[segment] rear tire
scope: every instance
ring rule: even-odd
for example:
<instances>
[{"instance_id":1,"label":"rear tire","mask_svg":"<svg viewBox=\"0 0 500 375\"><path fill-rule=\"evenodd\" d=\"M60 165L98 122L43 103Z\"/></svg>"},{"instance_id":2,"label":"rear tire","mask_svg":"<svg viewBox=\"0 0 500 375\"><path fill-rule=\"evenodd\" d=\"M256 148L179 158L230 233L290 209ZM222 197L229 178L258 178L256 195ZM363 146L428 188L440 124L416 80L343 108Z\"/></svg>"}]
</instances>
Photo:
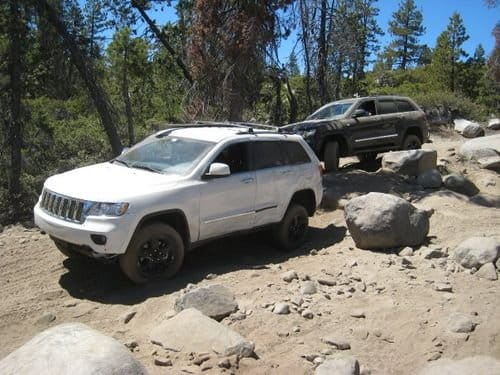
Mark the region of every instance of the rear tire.
<instances>
[{"instance_id":1,"label":"rear tire","mask_svg":"<svg viewBox=\"0 0 500 375\"><path fill-rule=\"evenodd\" d=\"M304 243L308 232L308 224L309 218L307 210L301 204L292 204L287 210L283 218L279 224L277 224L273 231L274 243L280 250L289 251L297 248Z\"/></svg>"},{"instance_id":2,"label":"rear tire","mask_svg":"<svg viewBox=\"0 0 500 375\"><path fill-rule=\"evenodd\" d=\"M339 164L339 145L337 141L331 141L326 144L324 151L324 157L325 171L328 172L334 171L338 170Z\"/></svg>"},{"instance_id":3,"label":"rear tire","mask_svg":"<svg viewBox=\"0 0 500 375\"><path fill-rule=\"evenodd\" d=\"M411 134L406 136L403 142L403 150L409 150L420 149L422 144L422 143L419 137L413 134Z\"/></svg>"},{"instance_id":4,"label":"rear tire","mask_svg":"<svg viewBox=\"0 0 500 375\"><path fill-rule=\"evenodd\" d=\"M123 272L129 279L136 283L141 284L152 280L167 279L173 277L181 267L184 259L184 244L182 238L176 230L167 224L161 223L153 223L142 228L137 231L130 242L128 247L126 253L120 256L120 265Z\"/></svg>"}]
</instances>

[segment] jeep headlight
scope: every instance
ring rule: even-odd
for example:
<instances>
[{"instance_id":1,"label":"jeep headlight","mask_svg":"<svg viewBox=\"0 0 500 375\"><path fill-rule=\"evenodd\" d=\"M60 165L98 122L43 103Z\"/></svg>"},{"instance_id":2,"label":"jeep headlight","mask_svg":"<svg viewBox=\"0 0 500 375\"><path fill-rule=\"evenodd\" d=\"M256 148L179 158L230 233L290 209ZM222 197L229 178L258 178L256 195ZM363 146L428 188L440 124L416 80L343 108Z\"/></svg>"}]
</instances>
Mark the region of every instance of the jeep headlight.
<instances>
[{"instance_id":1,"label":"jeep headlight","mask_svg":"<svg viewBox=\"0 0 500 375\"><path fill-rule=\"evenodd\" d=\"M84 209L85 216L103 216L116 217L121 216L127 212L130 203L125 202L119 203L113 203L91 202L86 202Z\"/></svg>"},{"instance_id":2,"label":"jeep headlight","mask_svg":"<svg viewBox=\"0 0 500 375\"><path fill-rule=\"evenodd\" d=\"M306 130L302 132L302 136L304 139L313 137L315 134L317 130L318 129L309 129L311 130Z\"/></svg>"}]
</instances>

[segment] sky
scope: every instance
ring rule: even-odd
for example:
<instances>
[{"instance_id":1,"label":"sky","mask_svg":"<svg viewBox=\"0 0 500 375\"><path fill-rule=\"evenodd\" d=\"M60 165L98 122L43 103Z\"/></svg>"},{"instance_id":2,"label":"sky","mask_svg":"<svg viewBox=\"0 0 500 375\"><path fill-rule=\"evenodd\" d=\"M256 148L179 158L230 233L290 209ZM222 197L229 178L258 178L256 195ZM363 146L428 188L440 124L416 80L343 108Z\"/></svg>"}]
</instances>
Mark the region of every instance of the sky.
<instances>
[{"instance_id":1,"label":"sky","mask_svg":"<svg viewBox=\"0 0 500 375\"><path fill-rule=\"evenodd\" d=\"M472 55L478 44L482 44L488 56L493 49L495 43L492 34L493 27L500 21L500 7L494 8L487 8L482 0L415 0L417 7L423 12L424 24L427 32L421 37L420 42L434 48L438 36L448 25L450 17L455 10L461 15L470 38L464 45L464 50ZM380 10L378 20L379 25L386 34L379 39L383 47L390 42L391 36L388 32L388 25L393 13L397 10L400 0L379 0L377 4ZM297 41L297 34L293 33L288 39L282 42L279 51L279 57L282 63L286 62L291 51ZM166 7L163 12L150 12L150 16L154 18L160 24L170 21L175 21L176 17L174 9L170 7Z\"/></svg>"}]
</instances>

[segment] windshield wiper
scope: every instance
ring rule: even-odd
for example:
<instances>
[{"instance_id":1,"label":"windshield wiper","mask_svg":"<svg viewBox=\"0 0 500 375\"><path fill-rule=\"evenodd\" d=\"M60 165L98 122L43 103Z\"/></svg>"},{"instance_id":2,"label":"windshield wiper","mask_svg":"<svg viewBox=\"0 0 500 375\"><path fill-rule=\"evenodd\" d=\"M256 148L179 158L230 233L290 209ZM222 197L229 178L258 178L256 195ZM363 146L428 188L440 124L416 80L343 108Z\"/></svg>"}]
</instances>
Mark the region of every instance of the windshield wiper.
<instances>
[{"instance_id":1,"label":"windshield wiper","mask_svg":"<svg viewBox=\"0 0 500 375\"><path fill-rule=\"evenodd\" d=\"M147 170L153 172L158 173L162 173L158 170L153 168L146 165L140 164L130 164L132 165L128 165L132 168Z\"/></svg>"},{"instance_id":2,"label":"windshield wiper","mask_svg":"<svg viewBox=\"0 0 500 375\"><path fill-rule=\"evenodd\" d=\"M125 166L130 167L130 165L126 162L122 160L118 159L114 159L110 161L113 162L111 163L115 162L125 165Z\"/></svg>"}]
</instances>

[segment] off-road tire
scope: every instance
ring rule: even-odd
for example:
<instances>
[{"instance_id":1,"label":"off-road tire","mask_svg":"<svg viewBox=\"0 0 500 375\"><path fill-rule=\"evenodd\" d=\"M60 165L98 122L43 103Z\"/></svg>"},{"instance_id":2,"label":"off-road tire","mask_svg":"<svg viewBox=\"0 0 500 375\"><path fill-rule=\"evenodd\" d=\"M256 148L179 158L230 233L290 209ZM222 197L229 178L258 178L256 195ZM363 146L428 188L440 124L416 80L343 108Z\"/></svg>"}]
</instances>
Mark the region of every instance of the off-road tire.
<instances>
[{"instance_id":1,"label":"off-road tire","mask_svg":"<svg viewBox=\"0 0 500 375\"><path fill-rule=\"evenodd\" d=\"M275 245L281 250L288 251L295 249L302 245L307 237L309 218L307 210L301 204L292 204L287 210L281 222L277 224L273 230L273 237Z\"/></svg>"},{"instance_id":2,"label":"off-road tire","mask_svg":"<svg viewBox=\"0 0 500 375\"><path fill-rule=\"evenodd\" d=\"M422 143L419 137L413 134L408 134L405 138L403 142L403 146L402 148L403 150L407 150L420 149L422 144Z\"/></svg>"},{"instance_id":3,"label":"off-road tire","mask_svg":"<svg viewBox=\"0 0 500 375\"><path fill-rule=\"evenodd\" d=\"M336 141L330 141L325 145L324 154L324 158L325 170L326 172L330 172L338 170L339 164L339 143Z\"/></svg>"},{"instance_id":4,"label":"off-road tire","mask_svg":"<svg viewBox=\"0 0 500 375\"><path fill-rule=\"evenodd\" d=\"M167 279L173 277L181 267L184 259L184 244L182 238L176 230L167 224L161 223L153 223L140 228L134 235L128 246L126 253L120 256L119 262L123 273L131 280L136 283L141 284L151 281L161 279ZM162 254L166 251L166 255ZM156 267L156 271L152 269Z\"/></svg>"}]
</instances>

